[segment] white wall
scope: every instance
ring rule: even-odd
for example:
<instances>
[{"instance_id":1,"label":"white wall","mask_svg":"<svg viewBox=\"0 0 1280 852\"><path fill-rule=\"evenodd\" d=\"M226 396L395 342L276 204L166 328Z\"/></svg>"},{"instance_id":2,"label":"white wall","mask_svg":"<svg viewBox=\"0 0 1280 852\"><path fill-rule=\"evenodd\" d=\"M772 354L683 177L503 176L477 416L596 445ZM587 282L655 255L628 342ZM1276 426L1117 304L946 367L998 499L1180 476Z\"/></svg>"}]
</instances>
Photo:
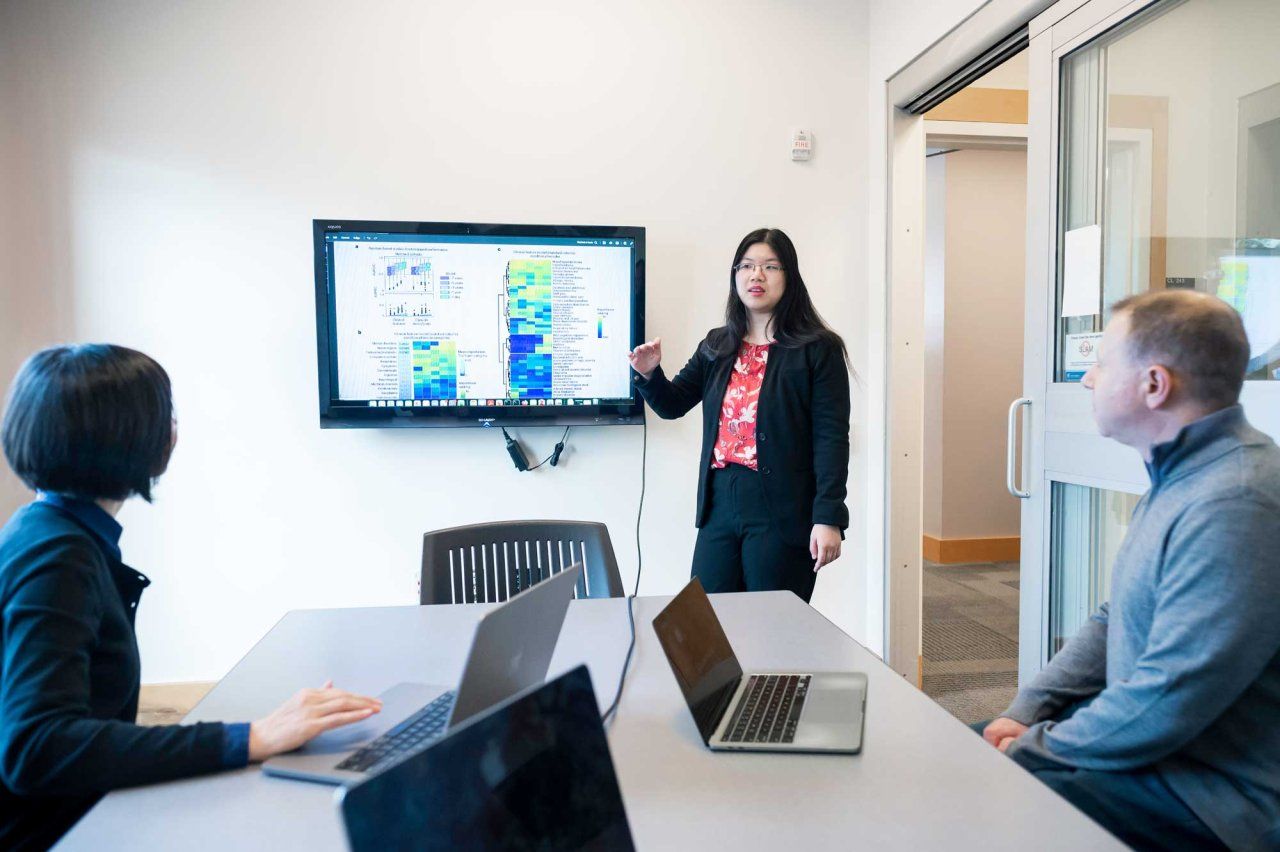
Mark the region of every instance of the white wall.
<instances>
[{"instance_id":1,"label":"white wall","mask_svg":"<svg viewBox=\"0 0 1280 852\"><path fill-rule=\"evenodd\" d=\"M945 540L1019 536L1021 506L1004 487L1006 407L1021 394L1023 333L1026 206L1026 152L1019 150L959 150L929 158L926 163L925 357L923 500L922 527L925 535Z\"/></svg>"},{"instance_id":2,"label":"white wall","mask_svg":"<svg viewBox=\"0 0 1280 852\"><path fill-rule=\"evenodd\" d=\"M850 506L854 520L844 558L821 574L814 604L855 637L880 641L868 622L866 551L867 458L875 427L866 402L878 394L866 342L880 320L867 312L868 164L867 12L864 3L833 0L629 4L384 2L368 7L328 0L197 4L26 2L0 6L0 221L1 373L5 385L23 354L62 340L109 340L148 351L168 367L174 382L182 439L153 506L132 502L123 511L125 557L153 579L138 618L146 682L218 678L289 608L412 603L422 530L475 521L532 516L603 519L612 531L628 586L633 581L641 432L633 428L576 429L560 468L517 475L494 433L468 430L322 431L317 427L310 223L312 217L635 224L648 227L648 330L662 335L670 366L678 366L721 312L730 253L743 233L762 224L782 226L795 238L816 304L847 341L864 386L855 390ZM699 428L691 418L651 424L642 594L673 593L688 577ZM815 134L813 162L789 162L790 131L803 125ZM6 513L24 497L6 471L0 495ZM547 430L523 431L534 451L546 453L557 437Z\"/></svg>"},{"instance_id":3,"label":"white wall","mask_svg":"<svg viewBox=\"0 0 1280 852\"><path fill-rule=\"evenodd\" d=\"M38 44L31 44L23 56L10 46L17 36L9 22L15 17L11 6L0 5L0 377L0 391L7 393L9 380L23 358L46 341L67 336L71 323L66 311L65 254L47 250L34 257L29 246L48 242L43 235L51 219L63 212L61 188L52 183L49 166L36 155L40 137L49 136L47 111L36 93L24 81L46 74ZM0 516L7 518L9 511L26 500L29 495L4 464L0 464Z\"/></svg>"},{"instance_id":4,"label":"white wall","mask_svg":"<svg viewBox=\"0 0 1280 852\"><path fill-rule=\"evenodd\" d=\"M946 155L945 367L942 390L942 501L940 538L953 539L1019 536L1022 503L1006 491L1006 420L1009 403L1021 395L1025 274L1026 194L1026 152L1021 150L960 150Z\"/></svg>"}]
</instances>

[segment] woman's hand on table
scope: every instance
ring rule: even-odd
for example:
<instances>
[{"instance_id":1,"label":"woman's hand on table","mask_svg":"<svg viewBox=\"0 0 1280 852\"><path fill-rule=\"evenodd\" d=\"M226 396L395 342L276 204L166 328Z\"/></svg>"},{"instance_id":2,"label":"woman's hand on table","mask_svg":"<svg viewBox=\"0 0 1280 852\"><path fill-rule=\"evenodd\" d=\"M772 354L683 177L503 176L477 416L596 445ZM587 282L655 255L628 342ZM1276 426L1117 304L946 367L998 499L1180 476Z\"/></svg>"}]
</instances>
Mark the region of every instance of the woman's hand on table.
<instances>
[{"instance_id":1,"label":"woman's hand on table","mask_svg":"<svg viewBox=\"0 0 1280 852\"><path fill-rule=\"evenodd\" d=\"M382 702L376 698L354 694L334 687L330 680L320 689L302 689L269 715L250 724L249 760L254 763L278 754L294 750L324 732L366 719L381 710Z\"/></svg>"}]
</instances>

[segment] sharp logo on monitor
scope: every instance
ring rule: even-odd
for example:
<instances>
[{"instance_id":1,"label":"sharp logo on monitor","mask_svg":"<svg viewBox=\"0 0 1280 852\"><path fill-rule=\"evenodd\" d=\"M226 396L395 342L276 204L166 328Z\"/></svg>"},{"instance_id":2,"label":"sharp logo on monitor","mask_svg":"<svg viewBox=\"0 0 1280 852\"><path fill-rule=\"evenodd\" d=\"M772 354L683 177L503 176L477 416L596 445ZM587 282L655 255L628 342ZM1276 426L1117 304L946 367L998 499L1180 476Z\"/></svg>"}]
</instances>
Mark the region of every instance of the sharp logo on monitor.
<instances>
[{"instance_id":1,"label":"sharp logo on monitor","mask_svg":"<svg viewBox=\"0 0 1280 852\"><path fill-rule=\"evenodd\" d=\"M633 227L314 220L320 407L321 427L363 427L617 424L642 423L643 410L627 355L643 339L645 229ZM401 399L398 407L368 406L370 399ZM343 231L343 241L325 240L327 231Z\"/></svg>"}]
</instances>

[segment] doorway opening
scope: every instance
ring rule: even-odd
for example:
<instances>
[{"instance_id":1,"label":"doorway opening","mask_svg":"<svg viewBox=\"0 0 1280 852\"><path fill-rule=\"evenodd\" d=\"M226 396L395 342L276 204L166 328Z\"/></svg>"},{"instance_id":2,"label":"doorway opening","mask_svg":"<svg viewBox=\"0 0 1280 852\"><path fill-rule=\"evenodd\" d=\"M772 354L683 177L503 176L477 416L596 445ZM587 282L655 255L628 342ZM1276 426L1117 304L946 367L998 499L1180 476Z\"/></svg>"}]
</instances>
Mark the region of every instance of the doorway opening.
<instances>
[{"instance_id":1,"label":"doorway opening","mask_svg":"<svg viewBox=\"0 0 1280 852\"><path fill-rule=\"evenodd\" d=\"M1026 212L1027 52L1017 53L924 114L925 150L924 330L921 682L923 690L963 722L992 718L1006 708L1016 692L1018 671L1020 501L1006 489L1006 425L1009 402L1022 394Z\"/></svg>"}]
</instances>

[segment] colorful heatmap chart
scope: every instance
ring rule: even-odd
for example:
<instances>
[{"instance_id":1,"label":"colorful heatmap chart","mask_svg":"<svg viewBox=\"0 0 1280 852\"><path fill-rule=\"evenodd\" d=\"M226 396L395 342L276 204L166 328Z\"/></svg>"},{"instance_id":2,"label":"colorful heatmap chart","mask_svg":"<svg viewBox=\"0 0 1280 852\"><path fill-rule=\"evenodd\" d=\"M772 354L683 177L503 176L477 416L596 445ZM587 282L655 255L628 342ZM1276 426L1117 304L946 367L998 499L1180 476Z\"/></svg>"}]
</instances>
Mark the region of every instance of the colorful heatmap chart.
<instances>
[{"instance_id":1,"label":"colorful heatmap chart","mask_svg":"<svg viewBox=\"0 0 1280 852\"><path fill-rule=\"evenodd\" d=\"M456 342L451 340L412 341L412 399L452 399L457 397L458 369Z\"/></svg>"},{"instance_id":2,"label":"colorful heatmap chart","mask_svg":"<svg viewBox=\"0 0 1280 852\"><path fill-rule=\"evenodd\" d=\"M633 249L629 242L591 238L472 235L443 236L344 232L331 238L337 383L341 399L375 407L389 401L397 407L542 406L600 404L598 400L629 400Z\"/></svg>"},{"instance_id":3,"label":"colorful heatmap chart","mask_svg":"<svg viewBox=\"0 0 1280 852\"><path fill-rule=\"evenodd\" d=\"M508 338L508 397L518 398L545 399L552 397L552 261L537 259L521 259L508 261L506 277Z\"/></svg>"}]
</instances>

